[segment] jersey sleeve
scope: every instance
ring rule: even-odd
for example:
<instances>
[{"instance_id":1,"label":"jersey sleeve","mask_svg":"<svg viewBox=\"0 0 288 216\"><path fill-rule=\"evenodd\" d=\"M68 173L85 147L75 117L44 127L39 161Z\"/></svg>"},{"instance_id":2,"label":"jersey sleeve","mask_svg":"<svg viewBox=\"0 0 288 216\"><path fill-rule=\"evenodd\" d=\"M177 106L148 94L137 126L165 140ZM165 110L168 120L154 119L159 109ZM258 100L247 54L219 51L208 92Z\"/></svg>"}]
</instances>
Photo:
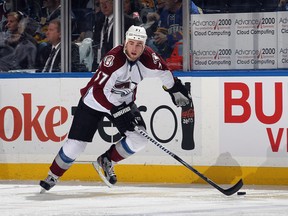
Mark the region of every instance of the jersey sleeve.
<instances>
[{"instance_id":1,"label":"jersey sleeve","mask_svg":"<svg viewBox=\"0 0 288 216\"><path fill-rule=\"evenodd\" d=\"M172 88L175 82L174 80L175 80L173 75L164 59L150 48L146 46L145 52L142 55L140 59L141 65L143 69L141 70L143 74L143 77L157 77L161 80L163 85L167 88Z\"/></svg>"}]
</instances>

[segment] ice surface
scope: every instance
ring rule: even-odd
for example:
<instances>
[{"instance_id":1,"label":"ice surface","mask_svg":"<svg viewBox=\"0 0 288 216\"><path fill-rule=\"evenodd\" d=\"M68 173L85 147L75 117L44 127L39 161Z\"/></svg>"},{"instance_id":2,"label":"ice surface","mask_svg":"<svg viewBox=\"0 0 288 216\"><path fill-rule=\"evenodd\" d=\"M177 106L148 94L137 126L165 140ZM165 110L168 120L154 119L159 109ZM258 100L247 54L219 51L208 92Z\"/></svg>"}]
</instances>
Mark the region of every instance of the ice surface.
<instances>
[{"instance_id":1,"label":"ice surface","mask_svg":"<svg viewBox=\"0 0 288 216\"><path fill-rule=\"evenodd\" d=\"M205 216L264 216L284 216L288 215L288 187L271 187L263 186L253 187L244 186L241 191L246 191L247 195L243 196L234 195L230 196L225 196L215 189L208 185L188 185L166 184L119 184L113 188L109 188L102 183L96 182L61 182L49 191L40 195L40 187L37 182L0 181L0 215L3 216L61 216L104 216L108 215L127 216L169 216L173 215L182 216L194 215Z\"/></svg>"}]
</instances>

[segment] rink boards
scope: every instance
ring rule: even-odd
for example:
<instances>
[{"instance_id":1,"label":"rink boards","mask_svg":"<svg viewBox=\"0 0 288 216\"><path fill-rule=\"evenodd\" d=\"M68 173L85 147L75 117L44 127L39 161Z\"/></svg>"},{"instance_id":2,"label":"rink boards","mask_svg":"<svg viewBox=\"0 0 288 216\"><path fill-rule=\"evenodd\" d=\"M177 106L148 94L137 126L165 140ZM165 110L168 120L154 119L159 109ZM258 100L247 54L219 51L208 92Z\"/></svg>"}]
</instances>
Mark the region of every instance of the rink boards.
<instances>
[{"instance_id":1,"label":"rink boards","mask_svg":"<svg viewBox=\"0 0 288 216\"><path fill-rule=\"evenodd\" d=\"M218 183L229 184L243 178L245 184L261 184L288 185L287 161L288 147L287 111L288 107L287 74L275 70L261 75L247 71L236 75L228 72L215 76L209 72L176 73L181 79L183 83L190 83L195 112L195 129L194 134L195 146L193 150L182 149L182 145L184 134L181 121L182 109L174 106L169 96L162 88L161 81L157 79L146 79L139 85L136 103L140 107L150 135L181 158ZM46 175L50 164L65 140L73 117L73 111L77 105L80 96L79 89L84 87L92 74L74 74L56 74L51 77L40 74L0 76L0 179L39 179ZM198 183L203 182L193 173L184 167L162 150L149 143L144 150L116 165L116 172L120 182L157 182ZM117 131L108 120L104 120L102 127L96 134L92 143L88 145L85 151L77 160L70 170L63 176L62 180L100 180L90 163L94 160L113 143L118 139Z\"/></svg>"}]
</instances>

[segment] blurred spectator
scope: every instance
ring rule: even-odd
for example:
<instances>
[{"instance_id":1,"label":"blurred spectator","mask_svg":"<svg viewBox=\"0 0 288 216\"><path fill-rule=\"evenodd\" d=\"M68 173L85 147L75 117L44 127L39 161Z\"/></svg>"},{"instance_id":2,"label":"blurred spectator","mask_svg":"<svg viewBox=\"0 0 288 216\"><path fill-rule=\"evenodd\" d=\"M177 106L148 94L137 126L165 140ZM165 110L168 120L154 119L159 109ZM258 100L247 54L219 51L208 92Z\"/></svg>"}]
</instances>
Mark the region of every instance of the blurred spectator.
<instances>
[{"instance_id":1,"label":"blurred spectator","mask_svg":"<svg viewBox=\"0 0 288 216\"><path fill-rule=\"evenodd\" d=\"M46 40L46 32L50 21L54 20L55 19L60 19L61 15L61 0L43 0L42 12L42 16L40 19L40 25L41 25L37 32L35 36L35 39L39 42L47 41ZM76 28L75 16L73 12L74 11L71 11L72 33L74 32L77 27Z\"/></svg>"},{"instance_id":2,"label":"blurred spectator","mask_svg":"<svg viewBox=\"0 0 288 216\"><path fill-rule=\"evenodd\" d=\"M78 37L75 41L75 42L79 47L80 58L80 62L86 65L88 71L92 71L93 64L94 60L94 56L95 56L93 48L93 31L94 33L96 27L95 23L102 23L105 18L104 14L101 12L100 5L100 0L94 0L92 1L93 5L93 10L88 8L89 9L78 9L78 13L77 11L78 16L77 20L81 20L81 22L78 21L78 29L80 33ZM85 10L88 13L84 13ZM96 50L95 53L97 52Z\"/></svg>"},{"instance_id":3,"label":"blurred spectator","mask_svg":"<svg viewBox=\"0 0 288 216\"><path fill-rule=\"evenodd\" d=\"M288 0L279 0L278 9L278 11L288 11Z\"/></svg>"},{"instance_id":4,"label":"blurred spectator","mask_svg":"<svg viewBox=\"0 0 288 216\"><path fill-rule=\"evenodd\" d=\"M140 12L140 8L137 6L141 5L138 3L137 4L138 0L124 0L124 13L134 19L136 24L139 25L140 25L142 24L142 20L139 13Z\"/></svg>"},{"instance_id":5,"label":"blurred spectator","mask_svg":"<svg viewBox=\"0 0 288 216\"><path fill-rule=\"evenodd\" d=\"M61 12L61 0L43 0L43 8L45 12L44 15L41 19L41 23L44 24L48 23L52 20L57 19L55 18L60 18Z\"/></svg>"},{"instance_id":6,"label":"blurred spectator","mask_svg":"<svg viewBox=\"0 0 288 216\"><path fill-rule=\"evenodd\" d=\"M43 55L48 56L46 61L43 70L42 68L42 72L61 72L61 23L59 19L55 19L51 21L50 20L46 34L46 36L50 46L47 46L47 48L43 50L42 56ZM71 48L71 71L74 72L83 72L87 71L87 68L82 64L80 64L79 49L79 48L76 44L72 43ZM48 54L47 49L50 53Z\"/></svg>"},{"instance_id":7,"label":"blurred spectator","mask_svg":"<svg viewBox=\"0 0 288 216\"><path fill-rule=\"evenodd\" d=\"M42 10L41 12L42 1L44 0L8 0L12 2L12 5L13 11L20 11L22 12L31 18L39 22L41 16ZM7 0L6 1L7 3Z\"/></svg>"},{"instance_id":8,"label":"blurred spectator","mask_svg":"<svg viewBox=\"0 0 288 216\"><path fill-rule=\"evenodd\" d=\"M74 27L72 37L72 41L79 42L86 38L84 33L88 30L92 32L93 21L92 20L94 12L94 4L96 4L96 0L86 0L82 1L76 0L71 0L71 5L72 11L75 16ZM99 4L99 0L97 0L98 2Z\"/></svg>"},{"instance_id":9,"label":"blurred spectator","mask_svg":"<svg viewBox=\"0 0 288 216\"><path fill-rule=\"evenodd\" d=\"M95 24L95 23L99 23L103 22L105 16L104 15L101 11L100 6L100 0L94 0L94 7L93 11L89 12L86 14L85 14L83 18L84 22L83 21L83 26L80 27L80 34L76 41L76 42L80 42L84 40L86 38L93 38L93 32L94 32L96 27Z\"/></svg>"},{"instance_id":10,"label":"blurred spectator","mask_svg":"<svg viewBox=\"0 0 288 216\"><path fill-rule=\"evenodd\" d=\"M146 23L142 25L146 30L146 31L148 38L151 38L154 34L154 33L157 29L160 18L160 15L165 6L165 0L158 0L157 3L156 7L156 11L154 12L148 12L146 16L147 18L147 19Z\"/></svg>"},{"instance_id":11,"label":"blurred spectator","mask_svg":"<svg viewBox=\"0 0 288 216\"><path fill-rule=\"evenodd\" d=\"M19 32L19 24L24 15L20 12L11 12L7 14L7 22L5 26L5 31L7 32L7 36L8 35L5 43L9 46L15 48L18 43L20 33Z\"/></svg>"},{"instance_id":12,"label":"blurred spectator","mask_svg":"<svg viewBox=\"0 0 288 216\"><path fill-rule=\"evenodd\" d=\"M1 1L0 4L0 32L3 31L5 31L4 26L5 28L6 22L6 16L8 12L12 9L12 1L10 0L6 0L8 1Z\"/></svg>"},{"instance_id":13,"label":"blurred spectator","mask_svg":"<svg viewBox=\"0 0 288 216\"><path fill-rule=\"evenodd\" d=\"M147 15L147 19L146 23L140 25L146 29L147 36L148 38L152 38L152 37L156 31L158 27L158 24L160 19L160 15L156 12L149 12Z\"/></svg>"},{"instance_id":14,"label":"blurred spectator","mask_svg":"<svg viewBox=\"0 0 288 216\"><path fill-rule=\"evenodd\" d=\"M80 34L76 41L77 42L81 42L83 39L88 38L93 38L93 32L99 27L94 23L101 23L105 21L105 16L102 12L100 6L100 0L94 0L93 11L89 11L83 16L82 14L83 25L78 27L80 30ZM141 18L139 14L140 9L140 5L139 0L124 0L123 5L124 9L124 13L131 18L135 20L134 22L137 26L138 25L142 24ZM112 0L111 5L114 1ZM110 13L113 13L113 9L112 12Z\"/></svg>"},{"instance_id":15,"label":"blurred spectator","mask_svg":"<svg viewBox=\"0 0 288 216\"><path fill-rule=\"evenodd\" d=\"M174 48L176 42L182 40L182 0L165 0L165 7L161 13L158 27L152 39L148 41L148 45L161 55L165 59L169 58ZM198 14L202 13L201 9L196 6L191 0L190 3L190 14Z\"/></svg>"},{"instance_id":16,"label":"blurred spectator","mask_svg":"<svg viewBox=\"0 0 288 216\"><path fill-rule=\"evenodd\" d=\"M100 0L100 8L105 17L104 17L96 22L94 26L93 38L94 48L95 48L94 53L95 58L93 64L92 70L95 71L102 58L109 50L113 48L113 25L114 21L113 10L113 0ZM124 31L126 32L131 25L137 25L137 24L134 19L125 14L124 17Z\"/></svg>"},{"instance_id":17,"label":"blurred spectator","mask_svg":"<svg viewBox=\"0 0 288 216\"><path fill-rule=\"evenodd\" d=\"M12 12L7 15L7 19L5 21L6 25L4 26L3 27L3 31L0 38L0 58L2 58L4 56L11 54L16 46L19 40L20 34L18 31L18 27L19 23L22 18L22 14L16 12Z\"/></svg>"},{"instance_id":18,"label":"blurred spectator","mask_svg":"<svg viewBox=\"0 0 288 216\"><path fill-rule=\"evenodd\" d=\"M144 8L155 8L155 0L140 0L140 2Z\"/></svg>"},{"instance_id":19,"label":"blurred spectator","mask_svg":"<svg viewBox=\"0 0 288 216\"><path fill-rule=\"evenodd\" d=\"M156 8L154 0L138 0L140 1L140 5L142 6L138 7L141 9L140 16L143 23L146 23L147 21L147 15L148 13L155 12L156 10Z\"/></svg>"},{"instance_id":20,"label":"blurred spectator","mask_svg":"<svg viewBox=\"0 0 288 216\"><path fill-rule=\"evenodd\" d=\"M6 26L8 30L9 35L5 42L3 47L1 47L0 71L19 70L28 69L35 69L35 61L37 53L37 43L31 35L31 31L30 26L34 26L31 23L32 20L28 18L23 16L20 12L10 12L7 16L7 24ZM2 52L4 48L7 52Z\"/></svg>"},{"instance_id":21,"label":"blurred spectator","mask_svg":"<svg viewBox=\"0 0 288 216\"><path fill-rule=\"evenodd\" d=\"M158 0L157 3L157 7L156 5L157 11L155 11L159 14L161 14L161 13L165 6L165 0Z\"/></svg>"},{"instance_id":22,"label":"blurred spectator","mask_svg":"<svg viewBox=\"0 0 288 216\"><path fill-rule=\"evenodd\" d=\"M61 12L61 4L60 6L61 0L43 0L42 11L42 15L40 19L40 26L35 36L35 39L39 42L47 41L46 40L46 33L48 26L49 22L54 19L59 18L60 18Z\"/></svg>"}]
</instances>

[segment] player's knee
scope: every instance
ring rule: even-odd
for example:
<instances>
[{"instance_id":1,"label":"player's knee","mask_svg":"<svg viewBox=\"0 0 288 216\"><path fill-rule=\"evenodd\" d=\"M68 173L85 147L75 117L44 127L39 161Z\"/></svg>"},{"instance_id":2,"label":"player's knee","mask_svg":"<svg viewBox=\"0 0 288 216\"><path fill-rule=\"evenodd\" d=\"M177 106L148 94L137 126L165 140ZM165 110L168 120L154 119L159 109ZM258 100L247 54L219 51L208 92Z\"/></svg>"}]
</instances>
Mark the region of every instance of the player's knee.
<instances>
[{"instance_id":1,"label":"player's knee","mask_svg":"<svg viewBox=\"0 0 288 216\"><path fill-rule=\"evenodd\" d=\"M64 144L62 148L63 148L63 152L66 153L64 154L70 158L75 159L84 151L87 145L87 142L75 140L73 139L68 139Z\"/></svg>"}]
</instances>

